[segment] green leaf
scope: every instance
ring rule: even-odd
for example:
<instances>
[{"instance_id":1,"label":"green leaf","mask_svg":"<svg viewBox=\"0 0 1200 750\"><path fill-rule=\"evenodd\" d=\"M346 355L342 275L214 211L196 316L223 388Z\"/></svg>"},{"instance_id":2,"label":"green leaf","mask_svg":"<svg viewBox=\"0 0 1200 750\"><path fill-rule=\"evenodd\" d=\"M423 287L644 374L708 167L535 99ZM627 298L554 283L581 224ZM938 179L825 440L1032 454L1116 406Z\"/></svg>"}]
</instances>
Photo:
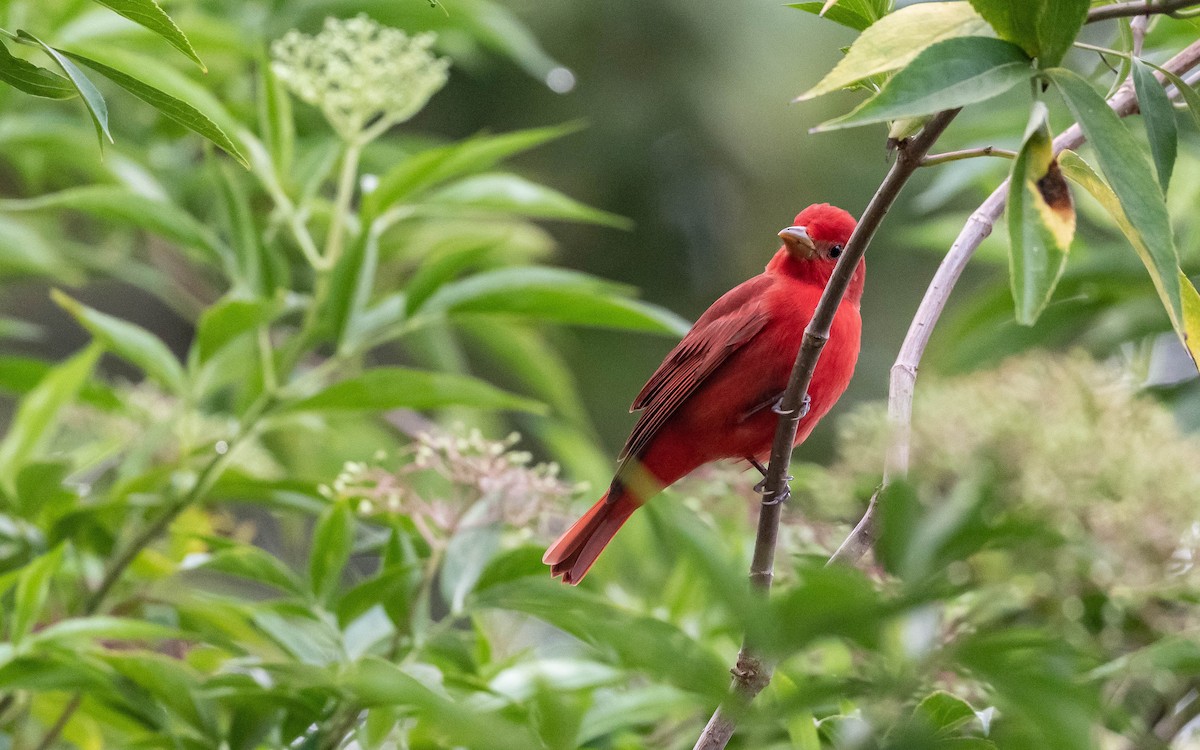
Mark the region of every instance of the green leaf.
<instances>
[{"instance_id":1,"label":"green leaf","mask_svg":"<svg viewBox=\"0 0 1200 750\"><path fill-rule=\"evenodd\" d=\"M376 216L394 204L409 199L451 179L488 170L507 158L579 130L578 123L524 130L492 136L475 136L464 141L418 152L402 160L381 176L377 187L363 199L363 214L368 217Z\"/></svg>"},{"instance_id":2,"label":"green leaf","mask_svg":"<svg viewBox=\"0 0 1200 750\"><path fill-rule=\"evenodd\" d=\"M62 620L46 627L30 636L29 643L64 645L74 643L93 643L97 640L162 640L179 638L183 634L178 629L147 621L128 618L108 616L89 616Z\"/></svg>"},{"instance_id":3,"label":"green leaf","mask_svg":"<svg viewBox=\"0 0 1200 750\"><path fill-rule=\"evenodd\" d=\"M847 87L870 77L904 68L924 49L944 39L967 36L986 36L990 28L967 1L951 2L931 2L907 6L883 17L869 27L856 39L842 59L817 85L798 97L796 101L806 100ZM816 6L818 11L823 2L802 4Z\"/></svg>"},{"instance_id":4,"label":"green leaf","mask_svg":"<svg viewBox=\"0 0 1200 750\"><path fill-rule=\"evenodd\" d=\"M74 53L64 51L63 54L99 73L130 93L149 104L165 116L211 141L248 169L250 165L237 146L215 122L193 105L152 86L133 76L90 58Z\"/></svg>"},{"instance_id":5,"label":"green leaf","mask_svg":"<svg viewBox=\"0 0 1200 750\"><path fill-rule=\"evenodd\" d=\"M51 551L40 556L22 570L17 582L13 607L10 614L9 640L16 646L28 634L37 623L47 600L51 583L61 564L65 545L60 544Z\"/></svg>"},{"instance_id":6,"label":"green leaf","mask_svg":"<svg viewBox=\"0 0 1200 750\"><path fill-rule=\"evenodd\" d=\"M512 315L553 322L598 327L682 335L691 327L686 321L663 309L623 297L626 288L582 273L561 269L531 266L519 268L507 268L473 275L463 280L445 284L418 309L417 313L454 315L468 313Z\"/></svg>"},{"instance_id":7,"label":"green leaf","mask_svg":"<svg viewBox=\"0 0 1200 750\"><path fill-rule=\"evenodd\" d=\"M207 73L207 68L197 54L188 39L174 22L154 0L93 0L111 9L115 12L161 36L177 49L192 60Z\"/></svg>"},{"instance_id":8,"label":"green leaf","mask_svg":"<svg viewBox=\"0 0 1200 750\"><path fill-rule=\"evenodd\" d=\"M1032 57L1038 58L1040 67L1045 68L1057 65L1072 45L1084 22L1090 2L1086 0L970 0L972 4L982 17L987 20L999 36L1020 46Z\"/></svg>"},{"instance_id":9,"label":"green leaf","mask_svg":"<svg viewBox=\"0 0 1200 750\"><path fill-rule=\"evenodd\" d=\"M51 297L56 303L70 314L105 348L136 366L171 393L183 394L187 386L185 372L176 357L160 339L144 329L136 325L86 306L58 290L52 290Z\"/></svg>"},{"instance_id":10,"label":"green leaf","mask_svg":"<svg viewBox=\"0 0 1200 750\"><path fill-rule=\"evenodd\" d=\"M1088 191L1113 218L1134 249L1150 276L1174 328L1195 362L1200 363L1200 296L1186 275L1176 266L1171 277L1180 296L1178 301L1180 313L1175 315L1175 309L1166 280L1161 275L1160 261L1155 256L1145 238L1127 217L1118 198L1112 189L1092 168L1087 162L1072 151L1064 151L1058 159L1065 175Z\"/></svg>"},{"instance_id":11,"label":"green leaf","mask_svg":"<svg viewBox=\"0 0 1200 750\"><path fill-rule=\"evenodd\" d=\"M580 747L589 746L596 740L616 733L621 729L640 726L657 727L665 725L668 718L682 719L696 714L696 705L693 697L677 689L664 685L629 686L605 696L605 700L594 703L583 718L577 740Z\"/></svg>"},{"instance_id":12,"label":"green leaf","mask_svg":"<svg viewBox=\"0 0 1200 750\"><path fill-rule=\"evenodd\" d=\"M1138 104L1145 124L1151 153L1163 194L1166 194L1176 159L1178 137L1175 111L1171 101L1149 67L1142 60L1134 59L1132 73Z\"/></svg>"},{"instance_id":13,"label":"green leaf","mask_svg":"<svg viewBox=\"0 0 1200 750\"><path fill-rule=\"evenodd\" d=\"M580 589L562 585L547 578L523 579L493 586L475 594L473 605L521 612L537 617L574 636L614 661L629 668L643 670L654 677L691 691L720 697L725 691L728 673L723 661L705 645L695 640L671 624L658 619L633 613L614 605L605 598Z\"/></svg>"},{"instance_id":14,"label":"green leaf","mask_svg":"<svg viewBox=\"0 0 1200 750\"><path fill-rule=\"evenodd\" d=\"M340 583L342 572L350 556L354 544L355 519L346 502L338 502L328 506L317 521L314 531L309 560L309 578L311 589L319 600L326 600Z\"/></svg>"},{"instance_id":15,"label":"green leaf","mask_svg":"<svg viewBox=\"0 0 1200 750\"><path fill-rule=\"evenodd\" d=\"M1177 88L1184 102L1195 120L1198 127L1200 127L1200 93L1192 86L1177 75L1155 64L1143 61L1160 72L1167 80Z\"/></svg>"},{"instance_id":16,"label":"green leaf","mask_svg":"<svg viewBox=\"0 0 1200 750\"><path fill-rule=\"evenodd\" d=\"M823 17L842 25L859 31L863 31L890 14L892 4L891 0L841 0L831 7L825 8L828 4L827 0L814 0L809 2L792 3L787 6Z\"/></svg>"},{"instance_id":17,"label":"green leaf","mask_svg":"<svg viewBox=\"0 0 1200 750\"><path fill-rule=\"evenodd\" d=\"M460 215L464 212L477 213L485 216L489 214L517 215L530 217L595 223L621 229L629 229L632 223L625 218L587 206L559 192L516 175L501 173L489 173L465 178L435 191L419 203L418 209L425 213Z\"/></svg>"},{"instance_id":18,"label":"green leaf","mask_svg":"<svg viewBox=\"0 0 1200 750\"><path fill-rule=\"evenodd\" d=\"M0 212L37 212L70 209L83 212L100 219L151 232L188 248L200 250L207 258L229 270L233 269L226 249L208 228L175 204L141 195L126 188L108 185L81 186L26 199L0 199Z\"/></svg>"},{"instance_id":19,"label":"green leaf","mask_svg":"<svg viewBox=\"0 0 1200 750\"><path fill-rule=\"evenodd\" d=\"M1054 160L1048 109L1042 102L1035 102L1022 144L1011 170L1006 212L1010 242L1010 275L1017 321L1024 325L1032 325L1048 303L1065 267L1075 225L1075 216L1068 186Z\"/></svg>"},{"instance_id":20,"label":"green leaf","mask_svg":"<svg viewBox=\"0 0 1200 750\"><path fill-rule=\"evenodd\" d=\"M258 89L257 94L259 130L277 176L282 183L288 184L295 153L295 127L290 96L273 71L269 60L262 58L258 60Z\"/></svg>"},{"instance_id":21,"label":"green leaf","mask_svg":"<svg viewBox=\"0 0 1200 750\"><path fill-rule=\"evenodd\" d=\"M974 36L948 39L934 44L921 51L912 62L893 76L880 92L848 114L819 125L814 132L930 114L943 110L981 102L1004 93L1018 84L1028 80L1032 71L1028 57L1016 46L998 39Z\"/></svg>"},{"instance_id":22,"label":"green leaf","mask_svg":"<svg viewBox=\"0 0 1200 750\"><path fill-rule=\"evenodd\" d=\"M1181 319L1181 303L1178 276L1179 260L1163 194L1141 149L1127 128L1088 83L1073 72L1063 69L1054 69L1045 73L1060 92L1087 139L1093 144L1101 170L1120 204L1121 212L1136 232L1154 267L1151 275L1163 296L1173 322Z\"/></svg>"},{"instance_id":23,"label":"green leaf","mask_svg":"<svg viewBox=\"0 0 1200 750\"><path fill-rule=\"evenodd\" d=\"M73 401L89 377L102 351L100 347L92 345L51 370L33 390L22 399L3 439L0 443L0 484L10 496L15 493L15 480L21 467L49 438L58 422L61 410Z\"/></svg>"},{"instance_id":24,"label":"green leaf","mask_svg":"<svg viewBox=\"0 0 1200 750\"><path fill-rule=\"evenodd\" d=\"M421 722L441 740L436 747L472 747L493 750L524 750L542 746L524 728L492 712L459 704L431 689L400 667L377 658L370 657L350 666L340 678L340 683L360 704L368 707L379 706L412 707Z\"/></svg>"},{"instance_id":25,"label":"green leaf","mask_svg":"<svg viewBox=\"0 0 1200 750\"><path fill-rule=\"evenodd\" d=\"M455 405L489 409L510 409L537 413L545 410L539 402L503 391L481 380L464 375L424 371L395 367L381 367L372 369L358 376L335 384L316 394L290 406L288 411L379 411L398 408L429 409Z\"/></svg>"},{"instance_id":26,"label":"green leaf","mask_svg":"<svg viewBox=\"0 0 1200 750\"><path fill-rule=\"evenodd\" d=\"M239 544L207 554L186 559L183 569L188 570L194 569L209 570L241 578L278 589L288 594L301 595L306 592L306 586L296 576L287 565L266 551L252 545Z\"/></svg>"},{"instance_id":27,"label":"green leaf","mask_svg":"<svg viewBox=\"0 0 1200 750\"><path fill-rule=\"evenodd\" d=\"M442 595L450 607L450 612L455 615L463 613L468 594L474 589L484 570L500 548L500 528L494 524L479 526L466 524L452 537L447 545L443 564L439 576Z\"/></svg>"},{"instance_id":28,"label":"green leaf","mask_svg":"<svg viewBox=\"0 0 1200 750\"><path fill-rule=\"evenodd\" d=\"M122 676L143 689L158 707L164 707L200 733L211 736L216 732L215 720L208 702L203 699L199 674L180 659L156 653L128 651L108 651L101 657Z\"/></svg>"},{"instance_id":29,"label":"green leaf","mask_svg":"<svg viewBox=\"0 0 1200 750\"><path fill-rule=\"evenodd\" d=\"M18 30L17 34L19 39L36 45L49 55L61 68L82 99L94 124L99 142L102 148L106 138L112 144L113 139L108 127L108 108L105 100L97 88L75 64L57 50L47 45L36 37L22 30Z\"/></svg>"},{"instance_id":30,"label":"green leaf","mask_svg":"<svg viewBox=\"0 0 1200 750\"><path fill-rule=\"evenodd\" d=\"M951 733L976 717L975 710L964 700L946 691L938 690L925 697L914 709L914 717L921 719L930 727L942 735Z\"/></svg>"},{"instance_id":31,"label":"green leaf","mask_svg":"<svg viewBox=\"0 0 1200 750\"><path fill-rule=\"evenodd\" d=\"M6 46L0 41L0 80L5 82L26 93L36 96L53 99L70 99L77 95L78 91L71 80L53 72L12 55Z\"/></svg>"},{"instance_id":32,"label":"green leaf","mask_svg":"<svg viewBox=\"0 0 1200 750\"><path fill-rule=\"evenodd\" d=\"M193 345L199 362L204 363L231 341L271 321L283 311L283 302L277 299L244 299L227 297L208 308L202 313L196 327L196 337Z\"/></svg>"}]
</instances>

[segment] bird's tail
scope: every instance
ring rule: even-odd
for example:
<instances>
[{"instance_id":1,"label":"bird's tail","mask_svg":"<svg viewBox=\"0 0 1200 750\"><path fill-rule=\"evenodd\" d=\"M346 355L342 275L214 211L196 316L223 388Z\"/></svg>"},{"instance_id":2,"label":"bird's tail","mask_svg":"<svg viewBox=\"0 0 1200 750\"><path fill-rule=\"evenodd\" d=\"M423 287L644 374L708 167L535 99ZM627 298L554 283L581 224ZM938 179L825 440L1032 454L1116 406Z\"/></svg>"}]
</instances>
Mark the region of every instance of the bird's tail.
<instances>
[{"instance_id":1,"label":"bird's tail","mask_svg":"<svg viewBox=\"0 0 1200 750\"><path fill-rule=\"evenodd\" d=\"M639 505L625 489L615 486L563 534L547 551L543 557L543 562L552 566L552 577L561 576L565 583L575 585L583 578L606 546ZM615 489L619 493L611 503L609 497Z\"/></svg>"}]
</instances>

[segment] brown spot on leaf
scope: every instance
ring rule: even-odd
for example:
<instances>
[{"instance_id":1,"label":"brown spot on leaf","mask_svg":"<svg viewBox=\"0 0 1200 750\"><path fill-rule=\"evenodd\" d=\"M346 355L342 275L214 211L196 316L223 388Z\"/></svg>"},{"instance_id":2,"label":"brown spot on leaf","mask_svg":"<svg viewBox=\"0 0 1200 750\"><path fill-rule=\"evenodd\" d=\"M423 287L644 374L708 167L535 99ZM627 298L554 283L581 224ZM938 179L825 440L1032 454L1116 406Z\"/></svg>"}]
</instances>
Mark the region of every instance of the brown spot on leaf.
<instances>
[{"instance_id":1,"label":"brown spot on leaf","mask_svg":"<svg viewBox=\"0 0 1200 750\"><path fill-rule=\"evenodd\" d=\"M1049 208L1060 214L1072 212L1073 208L1072 199L1068 184L1062 173L1056 159L1050 163L1047 173L1036 181L1036 186L1041 196Z\"/></svg>"}]
</instances>

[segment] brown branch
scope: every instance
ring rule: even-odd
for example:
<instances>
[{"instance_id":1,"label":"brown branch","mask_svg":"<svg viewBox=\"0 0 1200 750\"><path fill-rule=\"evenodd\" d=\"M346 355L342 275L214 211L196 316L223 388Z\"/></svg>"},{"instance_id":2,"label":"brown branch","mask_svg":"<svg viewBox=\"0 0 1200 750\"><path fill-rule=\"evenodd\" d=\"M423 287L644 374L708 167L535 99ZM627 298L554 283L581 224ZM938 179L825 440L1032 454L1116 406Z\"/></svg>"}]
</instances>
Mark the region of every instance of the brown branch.
<instances>
[{"instance_id":1,"label":"brown branch","mask_svg":"<svg viewBox=\"0 0 1200 750\"><path fill-rule=\"evenodd\" d=\"M965 159L990 156L1015 159L1017 154L1013 151L988 145L988 146L964 149L926 156L921 162L921 166L928 167Z\"/></svg>"},{"instance_id":2,"label":"brown branch","mask_svg":"<svg viewBox=\"0 0 1200 750\"><path fill-rule=\"evenodd\" d=\"M831 325L851 278L872 238L906 182L919 167L928 151L959 111L954 108L935 115L916 136L898 142L896 160L863 213L835 268L807 327L780 408L781 413L774 439L766 478L750 575L752 585L764 592L770 588L780 516L787 493L787 475L802 407L820 354L829 336ZM694 750L718 750L725 747L736 726L736 717L771 680L771 668L747 641L739 652L730 698L716 710L694 746Z\"/></svg>"},{"instance_id":3,"label":"brown branch","mask_svg":"<svg viewBox=\"0 0 1200 750\"><path fill-rule=\"evenodd\" d=\"M1158 1L1115 3L1109 5L1093 8L1087 13L1086 23L1091 23L1118 18L1141 16L1156 14L1170 14L1190 6L1200 5L1200 0L1162 0Z\"/></svg>"},{"instance_id":4,"label":"brown branch","mask_svg":"<svg viewBox=\"0 0 1200 750\"><path fill-rule=\"evenodd\" d=\"M913 398L918 367L933 330L960 275L977 248L991 232L994 224L1006 207L1007 179L970 216L934 275L915 315L891 371L888 407L891 436L884 471L884 487L895 478L907 475L909 463ZM874 519L879 495L878 491L872 498L861 520L832 557L835 561L853 563L870 549L874 539ZM1163 67L1179 76L1200 64L1200 41L1196 41L1170 59ZM1137 101L1132 86L1127 82L1107 102L1120 118L1137 112ZM1055 153L1076 148L1085 140L1079 125L1075 123L1054 140ZM1155 72L1161 82L1163 77Z\"/></svg>"}]
</instances>

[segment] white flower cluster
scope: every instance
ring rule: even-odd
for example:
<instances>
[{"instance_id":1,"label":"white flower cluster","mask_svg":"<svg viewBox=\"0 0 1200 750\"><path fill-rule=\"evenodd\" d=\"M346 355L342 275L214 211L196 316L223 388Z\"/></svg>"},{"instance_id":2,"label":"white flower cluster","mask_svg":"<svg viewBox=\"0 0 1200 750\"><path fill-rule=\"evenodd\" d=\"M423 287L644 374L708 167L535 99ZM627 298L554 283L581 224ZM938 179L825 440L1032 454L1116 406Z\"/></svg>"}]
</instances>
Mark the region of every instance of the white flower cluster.
<instances>
[{"instance_id":1,"label":"white flower cluster","mask_svg":"<svg viewBox=\"0 0 1200 750\"><path fill-rule=\"evenodd\" d=\"M447 81L449 60L436 57L431 51L436 35L427 33L410 36L401 30L382 26L364 14L350 19L327 18L322 31L313 37L293 29L271 45L272 71L300 99L319 108L340 136L349 141L356 139L369 124L376 123L377 131L412 118Z\"/></svg>"}]
</instances>

